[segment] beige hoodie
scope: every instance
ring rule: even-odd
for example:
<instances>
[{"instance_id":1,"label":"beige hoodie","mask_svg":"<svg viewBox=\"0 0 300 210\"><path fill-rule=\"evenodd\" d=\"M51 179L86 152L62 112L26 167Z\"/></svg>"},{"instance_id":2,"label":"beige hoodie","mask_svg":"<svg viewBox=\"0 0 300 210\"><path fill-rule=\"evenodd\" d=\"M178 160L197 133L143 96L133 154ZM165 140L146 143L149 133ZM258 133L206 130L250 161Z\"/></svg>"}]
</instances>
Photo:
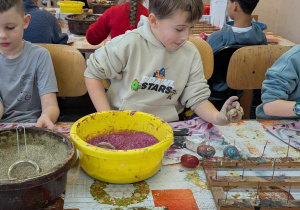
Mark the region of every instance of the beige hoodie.
<instances>
[{"instance_id":1,"label":"beige hoodie","mask_svg":"<svg viewBox=\"0 0 300 210\"><path fill-rule=\"evenodd\" d=\"M112 109L141 111L153 114L158 116L169 122L178 120L178 113L182 112L185 106L193 110L203 102L208 100L210 92L207 82L204 77L202 61L199 53L195 46L189 42L185 42L178 50L167 50L153 35L147 18L142 16L139 25L140 27L132 31L127 31L126 34L116 37L97 50L92 54L87 62L87 67L84 76L88 78L105 79L111 79L111 85L107 93L108 100Z\"/></svg>"}]
</instances>

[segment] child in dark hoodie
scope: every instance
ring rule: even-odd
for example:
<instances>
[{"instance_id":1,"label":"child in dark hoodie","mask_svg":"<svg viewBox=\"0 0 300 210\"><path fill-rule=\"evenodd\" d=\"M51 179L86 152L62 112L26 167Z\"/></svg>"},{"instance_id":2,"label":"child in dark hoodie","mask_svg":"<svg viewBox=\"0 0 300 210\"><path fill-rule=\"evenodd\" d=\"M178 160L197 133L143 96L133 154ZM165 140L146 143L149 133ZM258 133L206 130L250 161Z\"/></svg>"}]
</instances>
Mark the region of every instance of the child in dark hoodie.
<instances>
[{"instance_id":1,"label":"child in dark hoodie","mask_svg":"<svg viewBox=\"0 0 300 210\"><path fill-rule=\"evenodd\" d=\"M62 33L61 28L59 24L57 19L49 12L45 10L40 10L36 3L32 0L23 0L23 1L25 8L25 14L30 14L31 16L30 24L29 24L28 28L24 30L24 34L23 39L32 43L38 43L59 44L67 44L68 39L68 35L64 33Z\"/></svg>"},{"instance_id":2,"label":"child in dark hoodie","mask_svg":"<svg viewBox=\"0 0 300 210\"><path fill-rule=\"evenodd\" d=\"M227 13L230 18L234 20L234 25L232 26L225 24L222 29L214 33L208 37L207 41L211 46L214 52L224 46L233 45L267 45L267 39L264 33L257 24L251 22L252 18L251 15L257 4L260 0L228 0L227 7Z\"/></svg>"}]
</instances>

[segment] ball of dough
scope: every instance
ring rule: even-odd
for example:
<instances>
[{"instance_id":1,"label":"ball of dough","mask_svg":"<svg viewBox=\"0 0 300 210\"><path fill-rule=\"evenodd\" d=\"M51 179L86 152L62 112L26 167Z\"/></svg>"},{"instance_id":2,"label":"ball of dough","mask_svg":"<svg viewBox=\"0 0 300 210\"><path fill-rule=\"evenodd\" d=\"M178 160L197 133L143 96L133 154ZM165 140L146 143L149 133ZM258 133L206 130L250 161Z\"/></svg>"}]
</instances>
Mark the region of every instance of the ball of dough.
<instances>
[{"instance_id":1,"label":"ball of dough","mask_svg":"<svg viewBox=\"0 0 300 210\"><path fill-rule=\"evenodd\" d=\"M232 123L236 123L242 119L242 114L240 110L236 109L230 109L227 113L227 117L229 122Z\"/></svg>"}]
</instances>

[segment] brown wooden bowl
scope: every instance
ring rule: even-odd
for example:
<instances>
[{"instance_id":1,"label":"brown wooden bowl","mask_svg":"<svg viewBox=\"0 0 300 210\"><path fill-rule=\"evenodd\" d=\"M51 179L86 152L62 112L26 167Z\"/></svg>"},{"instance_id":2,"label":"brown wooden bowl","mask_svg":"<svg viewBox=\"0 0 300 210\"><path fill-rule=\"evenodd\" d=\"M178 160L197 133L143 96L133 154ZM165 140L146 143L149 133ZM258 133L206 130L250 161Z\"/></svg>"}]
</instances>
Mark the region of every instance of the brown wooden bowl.
<instances>
[{"instance_id":1,"label":"brown wooden bowl","mask_svg":"<svg viewBox=\"0 0 300 210\"><path fill-rule=\"evenodd\" d=\"M38 128L26 128L26 139L29 158L37 162L41 170L38 175L30 176L19 179L11 179L5 175L8 168L15 160L13 159L19 159L17 149L17 142L16 129L14 128L0 130L0 158L1 164L0 168L2 173L0 173L0 199L1 209L19 210L20 209L42 209L52 203L62 195L65 190L67 181L67 173L76 160L74 144L72 142L68 137L58 132L46 129ZM23 136L23 130L18 129L20 151L23 152L19 155L24 155L25 151L25 142Z\"/></svg>"},{"instance_id":2,"label":"brown wooden bowl","mask_svg":"<svg viewBox=\"0 0 300 210\"><path fill-rule=\"evenodd\" d=\"M114 1L108 1L110 2L106 4L102 3L93 2L91 3L94 15L95 14L102 14L108 9L113 6L117 5L118 4Z\"/></svg>"},{"instance_id":3,"label":"brown wooden bowl","mask_svg":"<svg viewBox=\"0 0 300 210\"><path fill-rule=\"evenodd\" d=\"M64 18L68 21L68 24L69 30L72 34L81 35L85 35L87 30L91 24L96 22L99 17L99 15L95 14L71 14Z\"/></svg>"}]
</instances>

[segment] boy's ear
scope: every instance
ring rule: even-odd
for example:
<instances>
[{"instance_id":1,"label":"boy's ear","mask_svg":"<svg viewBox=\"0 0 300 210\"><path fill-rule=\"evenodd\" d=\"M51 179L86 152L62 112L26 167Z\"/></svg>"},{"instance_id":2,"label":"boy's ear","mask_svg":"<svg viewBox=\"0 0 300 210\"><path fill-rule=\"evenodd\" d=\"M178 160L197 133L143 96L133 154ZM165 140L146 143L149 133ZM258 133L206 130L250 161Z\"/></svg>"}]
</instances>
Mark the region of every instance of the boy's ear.
<instances>
[{"instance_id":1,"label":"boy's ear","mask_svg":"<svg viewBox=\"0 0 300 210\"><path fill-rule=\"evenodd\" d=\"M239 5L236 1L234 2L233 3L233 11L235 11L235 13L238 9Z\"/></svg>"},{"instance_id":2,"label":"boy's ear","mask_svg":"<svg viewBox=\"0 0 300 210\"><path fill-rule=\"evenodd\" d=\"M157 26L157 17L152 13L150 13L148 17L149 23L151 27L152 28L156 28Z\"/></svg>"},{"instance_id":3,"label":"boy's ear","mask_svg":"<svg viewBox=\"0 0 300 210\"><path fill-rule=\"evenodd\" d=\"M27 29L28 27L30 22L31 16L32 15L28 14L24 16L24 29Z\"/></svg>"}]
</instances>

